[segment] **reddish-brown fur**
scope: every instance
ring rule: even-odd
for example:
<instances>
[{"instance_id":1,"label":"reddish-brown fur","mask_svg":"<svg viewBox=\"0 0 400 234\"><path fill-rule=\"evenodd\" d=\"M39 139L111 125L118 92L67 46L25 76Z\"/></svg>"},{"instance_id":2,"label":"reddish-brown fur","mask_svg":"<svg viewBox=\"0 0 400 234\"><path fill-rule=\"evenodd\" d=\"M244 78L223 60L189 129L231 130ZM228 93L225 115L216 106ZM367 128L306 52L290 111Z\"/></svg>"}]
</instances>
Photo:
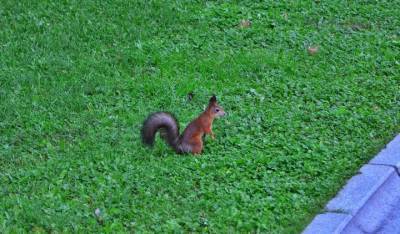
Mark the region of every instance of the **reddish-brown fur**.
<instances>
[{"instance_id":1,"label":"reddish-brown fur","mask_svg":"<svg viewBox=\"0 0 400 234\"><path fill-rule=\"evenodd\" d=\"M225 114L222 108L217 105L216 101L215 101L210 103L205 111L198 117L190 123L184 131L182 141L190 145L192 149L192 154L200 154L203 149L203 135L209 134L213 140L215 136L212 130L212 125L213 121L217 115L222 115L219 113ZM220 112L214 112L217 107Z\"/></svg>"},{"instance_id":2,"label":"reddish-brown fur","mask_svg":"<svg viewBox=\"0 0 400 234\"><path fill-rule=\"evenodd\" d=\"M209 134L213 137L212 127L212 123L214 119L214 118L213 114L212 116L209 110L204 111L200 116L190 123L185 131L190 139L188 139L188 143L192 146L192 153L194 154L200 154L203 148L203 135L205 134Z\"/></svg>"}]
</instances>

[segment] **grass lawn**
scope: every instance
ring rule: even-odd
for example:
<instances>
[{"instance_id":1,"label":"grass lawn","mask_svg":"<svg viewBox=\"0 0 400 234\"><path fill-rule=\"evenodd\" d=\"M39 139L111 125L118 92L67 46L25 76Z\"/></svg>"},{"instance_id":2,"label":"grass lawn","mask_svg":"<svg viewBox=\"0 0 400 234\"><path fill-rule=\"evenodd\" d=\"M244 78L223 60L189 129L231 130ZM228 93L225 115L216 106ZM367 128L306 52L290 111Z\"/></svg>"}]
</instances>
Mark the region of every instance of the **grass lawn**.
<instances>
[{"instance_id":1,"label":"grass lawn","mask_svg":"<svg viewBox=\"0 0 400 234\"><path fill-rule=\"evenodd\" d=\"M261 1L47 1L22 1L2 0L0 6L0 232L128 232L250 232L295 233L300 231L349 178L400 130L400 20L398 12L400 1ZM207 138L204 153L199 157L177 155L158 139L154 149L142 147L139 134L141 123L150 112L163 110L175 113L183 127L199 114L214 92L229 115L214 122L215 142ZM312 56L306 51L309 46L320 49ZM239 25L242 19L251 20L251 25ZM186 97L191 91L195 95L190 102Z\"/></svg>"}]
</instances>

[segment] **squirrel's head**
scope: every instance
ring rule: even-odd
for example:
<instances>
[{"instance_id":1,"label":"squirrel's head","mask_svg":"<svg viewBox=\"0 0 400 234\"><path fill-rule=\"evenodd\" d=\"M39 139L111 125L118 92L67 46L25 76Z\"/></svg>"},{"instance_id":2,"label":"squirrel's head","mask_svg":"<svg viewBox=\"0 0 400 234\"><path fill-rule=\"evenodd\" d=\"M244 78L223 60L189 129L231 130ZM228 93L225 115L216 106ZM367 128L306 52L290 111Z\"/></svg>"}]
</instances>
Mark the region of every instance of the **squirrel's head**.
<instances>
[{"instance_id":1,"label":"squirrel's head","mask_svg":"<svg viewBox=\"0 0 400 234\"><path fill-rule=\"evenodd\" d=\"M207 108L210 113L215 117L220 117L225 115L226 114L222 107L218 105L217 100L215 95L214 95L210 98L209 103L208 108Z\"/></svg>"}]
</instances>

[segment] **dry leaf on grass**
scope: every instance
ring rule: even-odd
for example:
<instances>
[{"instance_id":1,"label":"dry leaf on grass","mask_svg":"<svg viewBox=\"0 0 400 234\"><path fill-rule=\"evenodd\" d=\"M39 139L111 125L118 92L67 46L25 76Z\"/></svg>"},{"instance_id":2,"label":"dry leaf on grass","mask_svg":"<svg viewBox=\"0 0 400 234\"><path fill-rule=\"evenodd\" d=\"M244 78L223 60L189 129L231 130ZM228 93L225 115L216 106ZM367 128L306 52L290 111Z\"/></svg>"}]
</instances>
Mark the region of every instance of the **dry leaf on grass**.
<instances>
[{"instance_id":1,"label":"dry leaf on grass","mask_svg":"<svg viewBox=\"0 0 400 234\"><path fill-rule=\"evenodd\" d=\"M245 19L241 20L241 21L239 25L241 28L247 28L251 26L251 21L246 19Z\"/></svg>"},{"instance_id":2,"label":"dry leaf on grass","mask_svg":"<svg viewBox=\"0 0 400 234\"><path fill-rule=\"evenodd\" d=\"M310 55L314 55L318 53L319 49L319 46L311 46L310 48L309 46L307 50Z\"/></svg>"}]
</instances>

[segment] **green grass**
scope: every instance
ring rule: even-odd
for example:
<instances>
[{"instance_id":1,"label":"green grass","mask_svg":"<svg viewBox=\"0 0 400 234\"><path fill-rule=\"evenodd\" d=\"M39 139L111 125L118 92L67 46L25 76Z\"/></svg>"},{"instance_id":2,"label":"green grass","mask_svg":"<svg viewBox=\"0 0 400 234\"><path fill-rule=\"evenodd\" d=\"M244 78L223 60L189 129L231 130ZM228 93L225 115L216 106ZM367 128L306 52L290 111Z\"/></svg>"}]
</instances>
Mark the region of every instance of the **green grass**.
<instances>
[{"instance_id":1,"label":"green grass","mask_svg":"<svg viewBox=\"0 0 400 234\"><path fill-rule=\"evenodd\" d=\"M400 20L398 10L399 1L290 1L278 3L274 1L133 1L19 1L1 0L0 10L0 232L119 232L123 231L166 232L251 232L295 233L301 231L311 219L351 176L400 130ZM142 121L150 112L164 110L175 113L183 126L199 114L214 92L230 116L215 122L214 131L218 137L214 142L207 138L204 153L198 157L176 155L159 139L154 149L144 148L140 142L139 133ZM307 46L319 46L319 52L313 57L307 53ZM251 19L252 25L248 28L238 27L241 19ZM194 100L188 101L186 95L194 92ZM97 208L102 212L98 218L94 213Z\"/></svg>"}]
</instances>

